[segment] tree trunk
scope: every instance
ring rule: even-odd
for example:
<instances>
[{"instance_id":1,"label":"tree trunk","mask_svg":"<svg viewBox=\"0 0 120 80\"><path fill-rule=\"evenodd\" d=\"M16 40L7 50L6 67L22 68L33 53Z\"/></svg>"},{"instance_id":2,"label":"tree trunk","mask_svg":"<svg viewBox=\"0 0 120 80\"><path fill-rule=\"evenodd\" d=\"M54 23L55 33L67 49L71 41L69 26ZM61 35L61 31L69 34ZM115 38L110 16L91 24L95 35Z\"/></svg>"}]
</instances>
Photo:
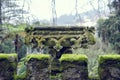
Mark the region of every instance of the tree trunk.
<instances>
[{"instance_id":1,"label":"tree trunk","mask_svg":"<svg viewBox=\"0 0 120 80\"><path fill-rule=\"evenodd\" d=\"M0 0L0 25L2 25L2 0Z\"/></svg>"}]
</instances>

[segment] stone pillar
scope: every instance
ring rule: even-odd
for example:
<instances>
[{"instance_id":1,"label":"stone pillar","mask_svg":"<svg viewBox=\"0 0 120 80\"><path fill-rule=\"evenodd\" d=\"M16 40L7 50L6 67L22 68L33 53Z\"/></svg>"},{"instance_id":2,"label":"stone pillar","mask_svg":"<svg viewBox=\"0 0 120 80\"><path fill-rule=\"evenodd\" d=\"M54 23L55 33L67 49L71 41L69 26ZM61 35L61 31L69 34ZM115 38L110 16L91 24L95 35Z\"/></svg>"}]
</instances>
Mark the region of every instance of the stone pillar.
<instances>
[{"instance_id":1,"label":"stone pillar","mask_svg":"<svg viewBox=\"0 0 120 80\"><path fill-rule=\"evenodd\" d=\"M14 80L14 76L16 75L17 69L17 55L15 54L0 54L0 80Z\"/></svg>"},{"instance_id":2,"label":"stone pillar","mask_svg":"<svg viewBox=\"0 0 120 80\"><path fill-rule=\"evenodd\" d=\"M120 80L120 55L101 55L103 56L99 56L99 65L98 69L100 80Z\"/></svg>"},{"instance_id":3,"label":"stone pillar","mask_svg":"<svg viewBox=\"0 0 120 80\"><path fill-rule=\"evenodd\" d=\"M63 54L61 58L60 58L62 73L62 80L88 80L88 74L87 61L87 57L85 55L73 54Z\"/></svg>"},{"instance_id":4,"label":"stone pillar","mask_svg":"<svg viewBox=\"0 0 120 80\"><path fill-rule=\"evenodd\" d=\"M29 55L28 55L26 59L27 61L27 80L51 80L49 79L50 75L50 71L49 67L50 63L50 56L46 54L31 54Z\"/></svg>"}]
</instances>

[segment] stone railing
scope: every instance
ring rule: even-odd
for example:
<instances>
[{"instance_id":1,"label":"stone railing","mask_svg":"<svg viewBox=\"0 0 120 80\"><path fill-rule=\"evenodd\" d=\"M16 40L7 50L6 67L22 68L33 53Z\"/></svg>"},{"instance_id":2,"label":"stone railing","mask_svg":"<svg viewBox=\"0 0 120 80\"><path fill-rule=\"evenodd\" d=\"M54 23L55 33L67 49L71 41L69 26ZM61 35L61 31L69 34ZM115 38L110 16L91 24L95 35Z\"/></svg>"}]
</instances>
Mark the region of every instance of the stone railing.
<instances>
[{"instance_id":1,"label":"stone railing","mask_svg":"<svg viewBox=\"0 0 120 80\"><path fill-rule=\"evenodd\" d=\"M17 70L17 55L15 54L0 54L0 80L120 80L120 55L105 55L99 56L98 62L99 62L98 70L98 74L99 74L98 78L94 79L93 78L89 79L88 74L88 60L87 56L79 54L63 54L59 60L60 61L60 65L57 67L61 70L60 71L59 75L51 75L51 56L48 54L30 54L26 56L25 62L27 67L26 74L24 77L18 77L20 76L16 74ZM58 73L57 71L56 73Z\"/></svg>"}]
</instances>

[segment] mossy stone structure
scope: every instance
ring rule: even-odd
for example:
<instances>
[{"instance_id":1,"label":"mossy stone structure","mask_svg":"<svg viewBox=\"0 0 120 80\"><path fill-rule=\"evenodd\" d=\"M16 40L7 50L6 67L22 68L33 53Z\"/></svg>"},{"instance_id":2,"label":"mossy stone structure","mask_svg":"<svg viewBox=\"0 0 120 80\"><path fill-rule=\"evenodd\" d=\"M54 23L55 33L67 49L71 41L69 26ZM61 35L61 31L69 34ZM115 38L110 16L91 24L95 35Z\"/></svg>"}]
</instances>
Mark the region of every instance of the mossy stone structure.
<instances>
[{"instance_id":1,"label":"mossy stone structure","mask_svg":"<svg viewBox=\"0 0 120 80\"><path fill-rule=\"evenodd\" d=\"M88 60L87 62L87 57L85 55L73 54L63 54L61 58L60 58L62 73L62 80L88 80L88 71L87 64Z\"/></svg>"},{"instance_id":2,"label":"mossy stone structure","mask_svg":"<svg viewBox=\"0 0 120 80\"><path fill-rule=\"evenodd\" d=\"M14 80L14 78L17 72L16 73L17 69L17 55L15 54L2 54L1 52L0 57L0 80Z\"/></svg>"},{"instance_id":3,"label":"mossy stone structure","mask_svg":"<svg viewBox=\"0 0 120 80\"><path fill-rule=\"evenodd\" d=\"M45 54L31 54L29 55L28 55L26 59L27 63L27 80L50 80L49 75L50 77L50 72L49 68L50 64L50 56Z\"/></svg>"},{"instance_id":4,"label":"mossy stone structure","mask_svg":"<svg viewBox=\"0 0 120 80\"><path fill-rule=\"evenodd\" d=\"M98 69L100 80L120 80L120 55L103 55L99 57L99 68Z\"/></svg>"},{"instance_id":5,"label":"mossy stone structure","mask_svg":"<svg viewBox=\"0 0 120 80\"><path fill-rule=\"evenodd\" d=\"M58 75L54 76L51 75L51 66L52 68L50 61L51 63L51 56L48 54L30 54L26 57L25 62L27 66L26 77L18 77L18 75L16 75L17 67L17 55L15 54L2 54L1 52L0 57L0 80L120 80L120 55L103 55L99 56L99 67L98 65L99 78L88 78L87 61L88 63L87 57L85 55L75 54L63 54L60 59L58 59L60 62L60 67L58 69L62 72Z\"/></svg>"},{"instance_id":6,"label":"mossy stone structure","mask_svg":"<svg viewBox=\"0 0 120 80\"><path fill-rule=\"evenodd\" d=\"M27 34L25 40L26 45L28 45L28 50L30 51L31 49L31 52L28 53L33 53L37 51L39 52L39 49L41 49L45 51L42 53L47 53L51 55L52 56L51 59L52 57L51 66L51 77L55 76L59 76L59 73L61 73L60 68L60 64L59 60L63 53L64 54L68 53L70 54L72 53L72 49L74 48L78 49L76 48L88 48L89 45L93 45L95 44L95 40L93 34L94 36L94 29L95 31L94 27L77 26L53 26L55 27L51 26L44 26L42 27L26 28L26 30L25 30Z\"/></svg>"},{"instance_id":7,"label":"mossy stone structure","mask_svg":"<svg viewBox=\"0 0 120 80\"><path fill-rule=\"evenodd\" d=\"M43 51L46 47L47 49L49 51L44 53L48 53L52 55L52 57L59 59L60 58L62 54L67 53L72 53L72 48L86 48L90 45L91 45L95 44L95 40L93 35L94 33L94 29L95 31L94 27L90 27L74 26L59 26L51 27L53 26L49 27L51 26L47 27L45 26L43 27L38 27L30 28L26 28L26 30L25 30L27 34L25 39L25 43L31 48L31 52L30 52L31 54L34 50L35 49L40 50L38 49L43 49Z\"/></svg>"}]
</instances>

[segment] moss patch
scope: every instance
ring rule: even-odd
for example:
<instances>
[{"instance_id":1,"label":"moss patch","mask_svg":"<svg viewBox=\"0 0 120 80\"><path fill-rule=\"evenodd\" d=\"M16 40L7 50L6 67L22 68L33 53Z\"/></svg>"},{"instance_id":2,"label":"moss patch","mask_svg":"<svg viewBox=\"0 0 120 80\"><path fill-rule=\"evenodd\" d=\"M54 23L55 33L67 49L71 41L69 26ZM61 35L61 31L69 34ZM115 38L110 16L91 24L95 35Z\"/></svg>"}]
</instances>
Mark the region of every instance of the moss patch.
<instances>
[{"instance_id":1,"label":"moss patch","mask_svg":"<svg viewBox=\"0 0 120 80\"><path fill-rule=\"evenodd\" d=\"M60 73L55 76L50 76L50 78L51 80L54 79L52 80L57 79L61 79L61 74Z\"/></svg>"},{"instance_id":2,"label":"moss patch","mask_svg":"<svg viewBox=\"0 0 120 80\"><path fill-rule=\"evenodd\" d=\"M17 58L17 54L14 53L10 54L6 54L0 53L0 59L8 59L13 58L11 57Z\"/></svg>"},{"instance_id":3,"label":"moss patch","mask_svg":"<svg viewBox=\"0 0 120 80\"><path fill-rule=\"evenodd\" d=\"M112 54L108 54L110 55L100 55L98 61L99 61L99 65L100 64L107 60L120 60L120 55Z\"/></svg>"},{"instance_id":4,"label":"moss patch","mask_svg":"<svg viewBox=\"0 0 120 80\"><path fill-rule=\"evenodd\" d=\"M14 79L17 80L26 80L26 75L24 75L18 76L16 74Z\"/></svg>"},{"instance_id":5,"label":"moss patch","mask_svg":"<svg viewBox=\"0 0 120 80\"><path fill-rule=\"evenodd\" d=\"M87 56L86 55L76 54L63 54L61 58L60 59L61 63L63 61L68 61L70 62L79 61L77 62L82 61L86 61L87 63Z\"/></svg>"},{"instance_id":6,"label":"moss patch","mask_svg":"<svg viewBox=\"0 0 120 80\"><path fill-rule=\"evenodd\" d=\"M50 59L50 55L46 54L29 54L26 58L27 63L30 59L32 59L43 60Z\"/></svg>"},{"instance_id":7,"label":"moss patch","mask_svg":"<svg viewBox=\"0 0 120 80\"><path fill-rule=\"evenodd\" d=\"M91 76L90 75L88 80L100 80L99 77L100 76L93 77Z\"/></svg>"}]
</instances>

